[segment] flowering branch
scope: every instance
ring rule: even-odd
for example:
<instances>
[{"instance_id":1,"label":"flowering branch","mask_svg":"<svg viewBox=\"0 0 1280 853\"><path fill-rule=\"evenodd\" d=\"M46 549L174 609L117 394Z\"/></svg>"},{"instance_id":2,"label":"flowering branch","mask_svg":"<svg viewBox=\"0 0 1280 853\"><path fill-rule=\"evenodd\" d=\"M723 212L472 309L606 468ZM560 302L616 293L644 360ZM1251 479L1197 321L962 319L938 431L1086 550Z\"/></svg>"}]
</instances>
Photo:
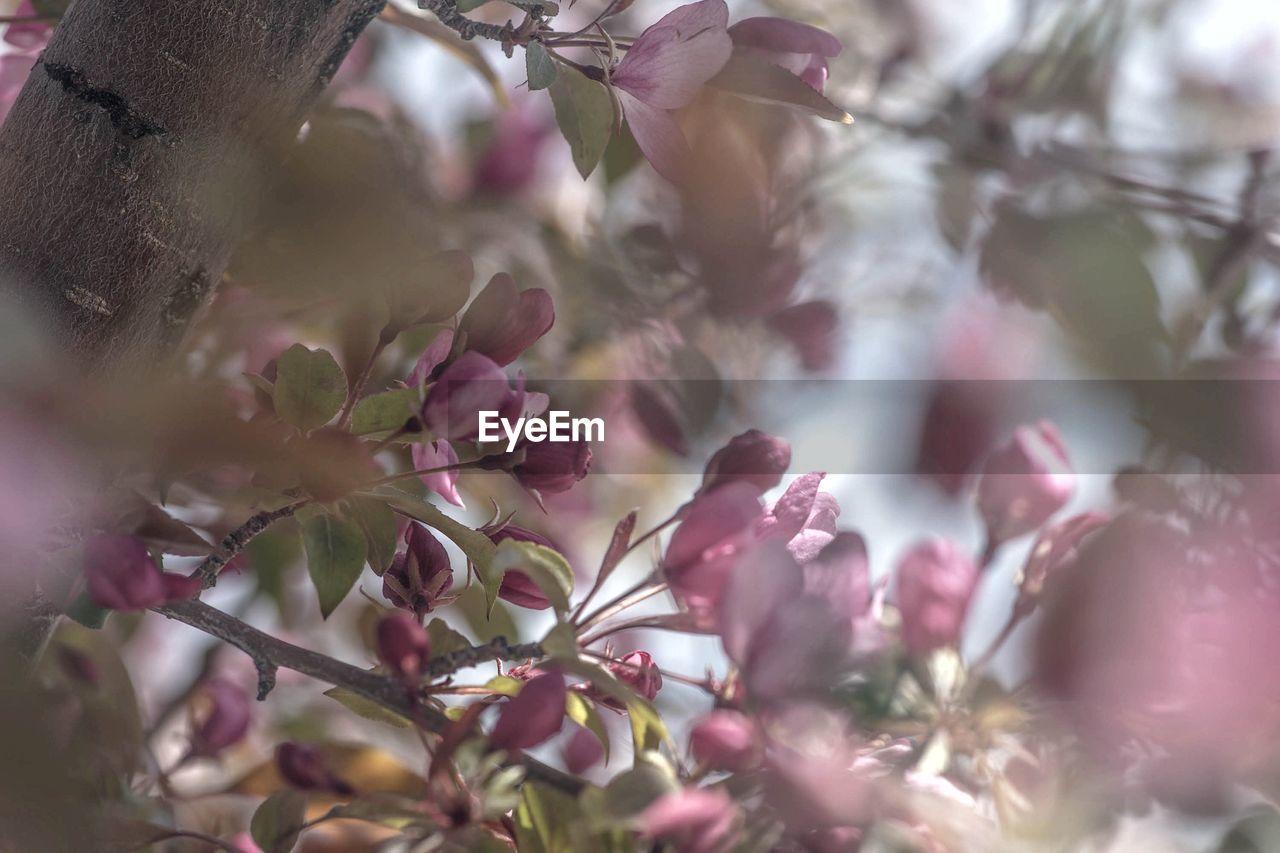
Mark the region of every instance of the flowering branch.
<instances>
[{"instance_id":1,"label":"flowering branch","mask_svg":"<svg viewBox=\"0 0 1280 853\"><path fill-rule=\"evenodd\" d=\"M259 512L224 537L217 551L206 557L191 575L200 579L205 590L216 585L219 571L254 539L276 521L292 516L310 501L304 500L278 509Z\"/></svg>"},{"instance_id":2,"label":"flowering branch","mask_svg":"<svg viewBox=\"0 0 1280 853\"><path fill-rule=\"evenodd\" d=\"M384 708L407 718L427 731L442 733L452 722L438 709L422 703L398 680L377 672L363 669L281 640L200 601L187 601L156 606L154 611L216 637L241 650L253 659L260 672L259 699L265 698L263 672L270 671L274 683L274 671L280 666L347 690ZM509 653L521 658L542 650L534 644L510 647L500 638L488 644L441 657L456 669L493 659L495 655ZM574 794L583 788L581 780L524 755L508 760L523 767L530 778Z\"/></svg>"}]
</instances>

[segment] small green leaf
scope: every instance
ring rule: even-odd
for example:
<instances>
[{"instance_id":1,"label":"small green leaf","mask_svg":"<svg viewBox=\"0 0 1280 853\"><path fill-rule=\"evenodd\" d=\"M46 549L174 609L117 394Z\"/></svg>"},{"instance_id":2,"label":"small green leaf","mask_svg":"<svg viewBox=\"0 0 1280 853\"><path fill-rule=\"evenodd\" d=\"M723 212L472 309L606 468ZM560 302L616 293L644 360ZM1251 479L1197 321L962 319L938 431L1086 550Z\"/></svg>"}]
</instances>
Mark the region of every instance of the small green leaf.
<instances>
[{"instance_id":1,"label":"small green leaf","mask_svg":"<svg viewBox=\"0 0 1280 853\"><path fill-rule=\"evenodd\" d=\"M542 647L545 653L552 658L574 660L579 659L579 650L576 633L571 625L560 621L552 628L541 642Z\"/></svg>"},{"instance_id":2,"label":"small green leaf","mask_svg":"<svg viewBox=\"0 0 1280 853\"><path fill-rule=\"evenodd\" d=\"M297 843L305 819L306 799L304 795L292 789L285 789L276 792L266 799L253 814L250 825L251 837L264 853L289 853Z\"/></svg>"},{"instance_id":3,"label":"small green leaf","mask_svg":"<svg viewBox=\"0 0 1280 853\"><path fill-rule=\"evenodd\" d=\"M347 383L345 375L331 354L324 349L310 350L300 344L294 344L280 356L277 363L277 376L273 392L273 399L276 411L282 418L302 430L310 430L324 425L336 415L347 397Z\"/></svg>"},{"instance_id":4,"label":"small green leaf","mask_svg":"<svg viewBox=\"0 0 1280 853\"><path fill-rule=\"evenodd\" d=\"M535 851L539 853L571 853L575 848L572 835L573 826L582 818L581 807L576 799L555 789L533 782L528 782L522 788L520 804L513 815L518 849L522 851Z\"/></svg>"},{"instance_id":5,"label":"small green leaf","mask_svg":"<svg viewBox=\"0 0 1280 853\"><path fill-rule=\"evenodd\" d=\"M457 650L470 647L471 643L465 636L453 629L441 619L435 617L426 626L427 631L433 656L445 655Z\"/></svg>"},{"instance_id":6,"label":"small green leaf","mask_svg":"<svg viewBox=\"0 0 1280 853\"><path fill-rule=\"evenodd\" d=\"M541 42L533 41L526 46L526 64L529 89L535 91L545 89L552 85L557 78L558 70L554 60Z\"/></svg>"},{"instance_id":7,"label":"small green leaf","mask_svg":"<svg viewBox=\"0 0 1280 853\"><path fill-rule=\"evenodd\" d=\"M351 432L355 435L366 435L383 432L391 432L401 429L416 412L419 402L417 389L399 388L370 395L360 400L354 409L351 422Z\"/></svg>"},{"instance_id":8,"label":"small green leaf","mask_svg":"<svg viewBox=\"0 0 1280 853\"><path fill-rule=\"evenodd\" d=\"M347 500L348 515L358 523L363 531L366 539L366 560L375 573L380 576L389 568L395 556L397 545L397 524L394 512L383 502L374 498L354 497Z\"/></svg>"},{"instance_id":9,"label":"small green leaf","mask_svg":"<svg viewBox=\"0 0 1280 853\"><path fill-rule=\"evenodd\" d=\"M354 520L325 515L317 515L305 521L302 528L309 572L318 595L323 617L327 618L347 595L360 575L366 558L366 536L359 523Z\"/></svg>"},{"instance_id":10,"label":"small green leaf","mask_svg":"<svg viewBox=\"0 0 1280 853\"><path fill-rule=\"evenodd\" d=\"M385 501L397 512L421 522L438 531L456 544L476 567L482 578L490 571L497 548L487 536L462 524L445 514L434 505L397 489L386 487L372 493Z\"/></svg>"},{"instance_id":11,"label":"small green leaf","mask_svg":"<svg viewBox=\"0 0 1280 853\"><path fill-rule=\"evenodd\" d=\"M457 10L462 13L466 13L475 10L490 0L457 0L456 5Z\"/></svg>"},{"instance_id":12,"label":"small green leaf","mask_svg":"<svg viewBox=\"0 0 1280 853\"><path fill-rule=\"evenodd\" d=\"M654 706L644 698L633 695L626 705L636 753L656 750L664 743L675 748L668 730Z\"/></svg>"},{"instance_id":13,"label":"small green leaf","mask_svg":"<svg viewBox=\"0 0 1280 853\"><path fill-rule=\"evenodd\" d=\"M86 592L82 592L66 607L64 614L84 627L96 630L103 627L111 611L101 607L92 601Z\"/></svg>"},{"instance_id":14,"label":"small green leaf","mask_svg":"<svg viewBox=\"0 0 1280 853\"><path fill-rule=\"evenodd\" d=\"M608 731L595 704L578 692L571 691L566 694L566 714L574 722L592 732L601 744L604 750L604 759L606 765L609 760L611 743Z\"/></svg>"},{"instance_id":15,"label":"small green leaf","mask_svg":"<svg viewBox=\"0 0 1280 853\"><path fill-rule=\"evenodd\" d=\"M665 795L679 790L680 784L673 768L660 754L647 752L638 754L633 768L618 775L606 785L598 803L597 817L612 823L625 822L641 813L651 804Z\"/></svg>"},{"instance_id":16,"label":"small green leaf","mask_svg":"<svg viewBox=\"0 0 1280 853\"><path fill-rule=\"evenodd\" d=\"M361 696L341 687L335 687L325 691L323 695L330 697L357 715L365 719L390 725L399 728L407 728L411 727L411 721Z\"/></svg>"},{"instance_id":17,"label":"small green leaf","mask_svg":"<svg viewBox=\"0 0 1280 853\"><path fill-rule=\"evenodd\" d=\"M575 165L584 179L592 173L598 164L613 134L615 119L613 101L604 85L585 76L585 74L566 71L559 74L549 88L558 125L563 136L569 144Z\"/></svg>"},{"instance_id":18,"label":"small green leaf","mask_svg":"<svg viewBox=\"0 0 1280 853\"><path fill-rule=\"evenodd\" d=\"M505 696L512 697L518 695L522 687L524 682L508 676L500 675L492 678L483 686L494 693Z\"/></svg>"},{"instance_id":19,"label":"small green leaf","mask_svg":"<svg viewBox=\"0 0 1280 853\"><path fill-rule=\"evenodd\" d=\"M565 558L553 549L536 543L506 539L498 547L490 572L481 574L490 603L495 600L505 572L516 569L530 578L546 596L557 612L566 612L570 607L569 599L573 589L573 572Z\"/></svg>"},{"instance_id":20,"label":"small green leaf","mask_svg":"<svg viewBox=\"0 0 1280 853\"><path fill-rule=\"evenodd\" d=\"M720 72L710 81L710 85L749 100L797 108L826 119L851 125L854 120L847 112L834 104L800 78L780 67L762 59L742 53L734 53Z\"/></svg>"}]
</instances>

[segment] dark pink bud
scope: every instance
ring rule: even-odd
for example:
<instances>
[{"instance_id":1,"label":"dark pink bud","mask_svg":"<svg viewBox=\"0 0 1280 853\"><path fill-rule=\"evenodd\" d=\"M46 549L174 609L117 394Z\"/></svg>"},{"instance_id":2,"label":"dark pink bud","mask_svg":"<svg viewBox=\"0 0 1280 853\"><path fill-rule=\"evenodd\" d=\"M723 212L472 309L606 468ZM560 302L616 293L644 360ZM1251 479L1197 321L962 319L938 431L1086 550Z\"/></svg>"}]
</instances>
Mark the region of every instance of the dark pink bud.
<instances>
[{"instance_id":1,"label":"dark pink bud","mask_svg":"<svg viewBox=\"0 0 1280 853\"><path fill-rule=\"evenodd\" d=\"M378 658L388 670L407 681L415 681L421 676L430 658L430 641L427 633L413 615L403 611L394 611L384 616L377 625L376 636Z\"/></svg>"},{"instance_id":2,"label":"dark pink bud","mask_svg":"<svg viewBox=\"0 0 1280 853\"><path fill-rule=\"evenodd\" d=\"M547 332L554 323L554 307L550 296L546 290L537 287L521 292L509 274L496 274L467 309L460 322L460 331L466 334L466 350L483 354L501 366L509 364Z\"/></svg>"},{"instance_id":3,"label":"dark pink bud","mask_svg":"<svg viewBox=\"0 0 1280 853\"><path fill-rule=\"evenodd\" d=\"M204 683L200 691L201 709L191 737L191 753L196 756L211 757L243 739L247 733L251 720L250 699L247 693L235 684L220 678L213 678Z\"/></svg>"},{"instance_id":4,"label":"dark pink bud","mask_svg":"<svg viewBox=\"0 0 1280 853\"><path fill-rule=\"evenodd\" d=\"M343 797L350 796L355 792L351 785L333 773L323 752L315 745L293 742L283 742L276 746L274 760L278 774L289 784L302 790L330 792Z\"/></svg>"},{"instance_id":5,"label":"dark pink bud","mask_svg":"<svg viewBox=\"0 0 1280 853\"><path fill-rule=\"evenodd\" d=\"M609 664L609 670L620 680L645 699L652 701L662 687L662 675L649 653L644 651L636 651L628 654L620 660Z\"/></svg>"},{"instance_id":6,"label":"dark pink bud","mask_svg":"<svg viewBox=\"0 0 1280 853\"><path fill-rule=\"evenodd\" d=\"M528 575L516 568L506 571L498 593L499 598L521 607L537 610L548 609L551 605L546 596ZM507 539L516 541L531 542L555 550L559 550L549 539L532 531L513 525L508 524L488 536L496 545Z\"/></svg>"},{"instance_id":7,"label":"dark pink bud","mask_svg":"<svg viewBox=\"0 0 1280 853\"><path fill-rule=\"evenodd\" d=\"M690 752L700 762L713 769L741 772L752 769L760 763L763 753L761 738L753 722L743 714L730 710L716 710L704 717L693 726L690 736Z\"/></svg>"},{"instance_id":8,"label":"dark pink bud","mask_svg":"<svg viewBox=\"0 0 1280 853\"><path fill-rule=\"evenodd\" d=\"M394 606L414 612L419 617L431 611L452 587L453 575L448 555L444 548L424 525L412 521L405 533L406 550L394 557L392 564L383 577L383 594Z\"/></svg>"},{"instance_id":9,"label":"dark pink bud","mask_svg":"<svg viewBox=\"0 0 1280 853\"><path fill-rule=\"evenodd\" d=\"M604 756L604 746L595 735L587 729L578 727L570 737L564 751L564 760L566 768L572 774L579 775L599 763Z\"/></svg>"},{"instance_id":10,"label":"dark pink bud","mask_svg":"<svg viewBox=\"0 0 1280 853\"><path fill-rule=\"evenodd\" d=\"M514 467L513 474L523 487L546 494L560 493L568 490L588 474L592 460L592 452L586 442L580 441L552 442L528 443L523 445L525 456L523 461Z\"/></svg>"},{"instance_id":11,"label":"dark pink bud","mask_svg":"<svg viewBox=\"0 0 1280 853\"><path fill-rule=\"evenodd\" d=\"M1069 500L1074 491L1075 481L1065 446L1056 428L1046 420L1033 425L1018 428L1010 442L994 451L985 464L978 488L978 507L987 524L988 534L993 542L1003 542L1034 530L1043 524Z\"/></svg>"},{"instance_id":12,"label":"dark pink bud","mask_svg":"<svg viewBox=\"0 0 1280 853\"><path fill-rule=\"evenodd\" d=\"M718 611L735 565L754 540L754 528L762 513L758 490L749 483L737 482L728 484L694 500L671 538L661 568L675 596L705 627L714 628L718 620Z\"/></svg>"},{"instance_id":13,"label":"dark pink bud","mask_svg":"<svg viewBox=\"0 0 1280 853\"><path fill-rule=\"evenodd\" d=\"M143 610L164 603L169 596L162 573L151 558L143 541L135 537L120 535L99 535L87 540L84 549L84 569L89 597L100 607L117 610Z\"/></svg>"},{"instance_id":14,"label":"dark pink bud","mask_svg":"<svg viewBox=\"0 0 1280 853\"><path fill-rule=\"evenodd\" d=\"M189 600L196 597L203 590L203 584L201 578L167 572L161 574L161 579L165 592L165 600L170 602Z\"/></svg>"},{"instance_id":15,"label":"dark pink bud","mask_svg":"<svg viewBox=\"0 0 1280 853\"><path fill-rule=\"evenodd\" d=\"M1099 512L1086 512L1069 518L1042 531L1034 544L1021 573L1018 598L1015 607L1019 612L1028 613L1034 609L1044 590L1045 584L1065 566L1074 560L1080 545L1087 537L1110 522L1109 516Z\"/></svg>"},{"instance_id":16,"label":"dark pink bud","mask_svg":"<svg viewBox=\"0 0 1280 853\"><path fill-rule=\"evenodd\" d=\"M445 468L458 465L459 459L452 445L446 440L417 442L411 446L410 451L414 470L427 470ZM465 507L456 485L460 475L460 469L455 468L451 470L442 470L419 476L425 486L455 506Z\"/></svg>"},{"instance_id":17,"label":"dark pink bud","mask_svg":"<svg viewBox=\"0 0 1280 853\"><path fill-rule=\"evenodd\" d=\"M905 648L911 655L924 655L938 648L958 643L962 634L969 605L979 579L979 572L971 560L950 542L938 537L919 544L904 556L897 569L897 602L902 617L902 637Z\"/></svg>"},{"instance_id":18,"label":"dark pink bud","mask_svg":"<svg viewBox=\"0 0 1280 853\"><path fill-rule=\"evenodd\" d=\"M679 853L714 853L727 849L734 833L738 812L728 794L718 789L699 789L687 788L663 796L647 808L638 820L642 836L670 841Z\"/></svg>"},{"instance_id":19,"label":"dark pink bud","mask_svg":"<svg viewBox=\"0 0 1280 853\"><path fill-rule=\"evenodd\" d=\"M538 120L532 110L517 106L503 111L495 118L492 137L474 167L473 181L477 191L493 195L515 194L529 186L536 176L539 157L545 140L549 137L551 126L545 121Z\"/></svg>"},{"instance_id":20,"label":"dark pink bud","mask_svg":"<svg viewBox=\"0 0 1280 853\"><path fill-rule=\"evenodd\" d=\"M491 748L506 750L531 748L547 740L560 731L565 717L566 688L563 676L558 672L548 672L529 679L519 693L504 705L490 736Z\"/></svg>"},{"instance_id":21,"label":"dark pink bud","mask_svg":"<svg viewBox=\"0 0 1280 853\"><path fill-rule=\"evenodd\" d=\"M412 388L418 388L431 381L433 374L445 361L452 350L455 336L453 329L445 329L438 333L419 358L405 380L406 385Z\"/></svg>"},{"instance_id":22,"label":"dark pink bud","mask_svg":"<svg viewBox=\"0 0 1280 853\"><path fill-rule=\"evenodd\" d=\"M713 455L706 466L700 492L705 493L726 483L741 481L751 483L762 493L778 485L790 464L791 450L788 442L760 431L752 429L733 438Z\"/></svg>"},{"instance_id":23,"label":"dark pink bud","mask_svg":"<svg viewBox=\"0 0 1280 853\"><path fill-rule=\"evenodd\" d=\"M484 355L477 352L465 352L442 372L427 394L422 411L422 423L436 438L450 440L475 440L479 431L479 411L497 411L504 417L518 417L523 404L523 393L512 388L510 382L500 366Z\"/></svg>"},{"instance_id":24,"label":"dark pink bud","mask_svg":"<svg viewBox=\"0 0 1280 853\"><path fill-rule=\"evenodd\" d=\"M800 360L801 365L807 372L816 373L828 370L835 364L838 343L839 319L835 306L831 302L819 300L793 305L782 309L767 318L766 323L769 328L784 339L792 346Z\"/></svg>"},{"instance_id":25,"label":"dark pink bud","mask_svg":"<svg viewBox=\"0 0 1280 853\"><path fill-rule=\"evenodd\" d=\"M976 470L978 462L995 441L995 418L1003 404L1005 395L998 382L968 382L961 380L944 380L933 386L921 426L915 468L918 474L930 478L949 495L957 495Z\"/></svg>"}]
</instances>

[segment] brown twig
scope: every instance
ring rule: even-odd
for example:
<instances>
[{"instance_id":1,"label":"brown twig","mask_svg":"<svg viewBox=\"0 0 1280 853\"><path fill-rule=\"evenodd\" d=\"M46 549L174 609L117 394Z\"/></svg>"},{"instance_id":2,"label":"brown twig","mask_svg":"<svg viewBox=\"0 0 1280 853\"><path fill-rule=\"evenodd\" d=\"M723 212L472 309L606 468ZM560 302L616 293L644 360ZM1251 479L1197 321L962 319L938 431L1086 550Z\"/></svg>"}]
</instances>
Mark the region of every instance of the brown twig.
<instances>
[{"instance_id":1,"label":"brown twig","mask_svg":"<svg viewBox=\"0 0 1280 853\"><path fill-rule=\"evenodd\" d=\"M209 589L216 585L219 571L255 538L276 521L292 516L310 501L304 500L278 509L259 512L224 537L217 551L205 558L191 575L201 579L204 589Z\"/></svg>"},{"instance_id":2,"label":"brown twig","mask_svg":"<svg viewBox=\"0 0 1280 853\"><path fill-rule=\"evenodd\" d=\"M276 669L282 667L343 688L384 708L411 720L424 729L438 734L451 724L443 712L418 700L400 681L378 672L363 669L281 640L202 602L196 600L157 606L154 611L233 645L252 658L260 673L260 699L263 695L261 677L264 670L274 676ZM525 755L514 755L508 760L525 768L528 777L576 795L585 786L581 780ZM491 658L495 650L492 643L480 648ZM530 649L526 646L514 646L510 650L524 652Z\"/></svg>"}]
</instances>

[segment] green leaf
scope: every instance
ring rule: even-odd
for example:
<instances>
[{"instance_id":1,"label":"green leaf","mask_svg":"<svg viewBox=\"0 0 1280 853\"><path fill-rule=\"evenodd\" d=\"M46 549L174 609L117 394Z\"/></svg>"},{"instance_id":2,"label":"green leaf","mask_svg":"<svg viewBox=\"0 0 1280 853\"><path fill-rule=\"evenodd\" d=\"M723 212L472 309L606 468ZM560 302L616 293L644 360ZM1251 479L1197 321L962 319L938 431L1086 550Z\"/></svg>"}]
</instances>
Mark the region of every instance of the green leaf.
<instances>
[{"instance_id":1,"label":"green leaf","mask_svg":"<svg viewBox=\"0 0 1280 853\"><path fill-rule=\"evenodd\" d=\"M463 648L469 648L471 643L465 636L453 629L441 619L435 617L426 626L427 631L433 656L445 655Z\"/></svg>"},{"instance_id":2,"label":"green leaf","mask_svg":"<svg viewBox=\"0 0 1280 853\"><path fill-rule=\"evenodd\" d=\"M513 816L516 829L517 848L521 851L534 851L538 853L573 853L572 826L582 818L581 807L576 799L562 792L535 782L528 782L523 786L520 804Z\"/></svg>"},{"instance_id":3,"label":"green leaf","mask_svg":"<svg viewBox=\"0 0 1280 853\"><path fill-rule=\"evenodd\" d=\"M421 522L438 531L456 544L476 567L483 579L491 569L497 548L487 536L462 524L445 514L434 505L395 488L385 487L372 492L387 502L395 511Z\"/></svg>"},{"instance_id":4,"label":"green leaf","mask_svg":"<svg viewBox=\"0 0 1280 853\"><path fill-rule=\"evenodd\" d=\"M66 607L64 614L84 627L96 630L103 627L111 611L101 607L92 601L87 592L82 592Z\"/></svg>"},{"instance_id":5,"label":"green leaf","mask_svg":"<svg viewBox=\"0 0 1280 853\"><path fill-rule=\"evenodd\" d=\"M481 574L490 605L495 600L504 574L510 570L517 569L530 578L547 597L557 612L566 612L570 607L569 601L573 588L573 572L565 558L553 549L536 543L506 539L498 548L490 570Z\"/></svg>"},{"instance_id":6,"label":"green leaf","mask_svg":"<svg viewBox=\"0 0 1280 853\"><path fill-rule=\"evenodd\" d=\"M32 6L37 15L44 17L62 17L66 12L70 4L71 0L33 0Z\"/></svg>"},{"instance_id":7,"label":"green leaf","mask_svg":"<svg viewBox=\"0 0 1280 853\"><path fill-rule=\"evenodd\" d=\"M277 363L277 376L273 392L274 406L280 417L302 430L310 430L324 425L337 414L346 398L347 384L345 374L331 354L324 349L310 350L300 344L294 344L280 356Z\"/></svg>"},{"instance_id":8,"label":"green leaf","mask_svg":"<svg viewBox=\"0 0 1280 853\"><path fill-rule=\"evenodd\" d=\"M264 801L253 814L250 825L251 837L264 853L287 853L296 845L305 819L306 799L304 795L292 789L284 789L273 794Z\"/></svg>"},{"instance_id":9,"label":"green leaf","mask_svg":"<svg viewBox=\"0 0 1280 853\"><path fill-rule=\"evenodd\" d=\"M545 89L552 85L557 78L558 70L554 60L541 42L533 41L526 46L526 64L529 89L535 91Z\"/></svg>"},{"instance_id":10,"label":"green leaf","mask_svg":"<svg viewBox=\"0 0 1280 853\"><path fill-rule=\"evenodd\" d=\"M592 732L601 744L604 750L604 759L606 766L609 760L611 744L609 734L595 704L580 693L571 691L566 694L566 714L574 722Z\"/></svg>"},{"instance_id":11,"label":"green leaf","mask_svg":"<svg viewBox=\"0 0 1280 853\"><path fill-rule=\"evenodd\" d=\"M323 617L327 618L347 595L360 575L366 558L366 536L359 523L354 520L322 514L305 520L302 527L309 572L318 595Z\"/></svg>"},{"instance_id":12,"label":"green leaf","mask_svg":"<svg viewBox=\"0 0 1280 853\"><path fill-rule=\"evenodd\" d=\"M615 119L613 101L604 85L581 74L567 70L559 74L549 88L558 125L563 136L569 144L575 165L584 179L592 173L598 164L613 134Z\"/></svg>"},{"instance_id":13,"label":"green leaf","mask_svg":"<svg viewBox=\"0 0 1280 853\"><path fill-rule=\"evenodd\" d=\"M674 744L668 730L654 706L645 698L633 695L626 705L636 754L648 751L655 751L664 743L674 748Z\"/></svg>"},{"instance_id":14,"label":"green leaf","mask_svg":"<svg viewBox=\"0 0 1280 853\"><path fill-rule=\"evenodd\" d=\"M836 106L816 90L798 77L782 68L762 59L742 53L734 53L720 72L710 81L710 85L746 99L763 103L797 108L825 119L851 125L854 120L846 111Z\"/></svg>"},{"instance_id":15,"label":"green leaf","mask_svg":"<svg viewBox=\"0 0 1280 853\"><path fill-rule=\"evenodd\" d=\"M390 725L399 728L408 728L412 725L410 720L384 707L349 690L338 686L324 692L325 696L332 698L357 715L365 719Z\"/></svg>"},{"instance_id":16,"label":"green leaf","mask_svg":"<svg viewBox=\"0 0 1280 853\"><path fill-rule=\"evenodd\" d=\"M364 497L354 497L347 500L348 515L360 525L366 540L366 560L375 573L380 576L389 568L395 556L398 538L396 517L392 509L380 500Z\"/></svg>"},{"instance_id":17,"label":"green leaf","mask_svg":"<svg viewBox=\"0 0 1280 853\"><path fill-rule=\"evenodd\" d=\"M495 693L505 696L512 697L518 695L524 683L520 680L503 675L492 677L483 687Z\"/></svg>"},{"instance_id":18,"label":"green leaf","mask_svg":"<svg viewBox=\"0 0 1280 853\"><path fill-rule=\"evenodd\" d=\"M573 626L563 622L559 622L552 628L541 642L542 648L548 656L559 659L575 660L579 659L579 650L576 633Z\"/></svg>"},{"instance_id":19,"label":"green leaf","mask_svg":"<svg viewBox=\"0 0 1280 853\"><path fill-rule=\"evenodd\" d=\"M466 13L475 10L490 0L457 0L456 5L457 10L462 13Z\"/></svg>"},{"instance_id":20,"label":"green leaf","mask_svg":"<svg viewBox=\"0 0 1280 853\"><path fill-rule=\"evenodd\" d=\"M641 753L637 757L633 768L619 774L606 785L601 796L597 796L593 813L606 823L621 824L640 814L650 805L661 797L679 790L680 784L674 770L668 762L656 753Z\"/></svg>"},{"instance_id":21,"label":"green leaf","mask_svg":"<svg viewBox=\"0 0 1280 853\"><path fill-rule=\"evenodd\" d=\"M399 388L370 395L360 400L353 410L350 431L355 435L365 435L400 430L416 412L419 402L417 389Z\"/></svg>"}]
</instances>

